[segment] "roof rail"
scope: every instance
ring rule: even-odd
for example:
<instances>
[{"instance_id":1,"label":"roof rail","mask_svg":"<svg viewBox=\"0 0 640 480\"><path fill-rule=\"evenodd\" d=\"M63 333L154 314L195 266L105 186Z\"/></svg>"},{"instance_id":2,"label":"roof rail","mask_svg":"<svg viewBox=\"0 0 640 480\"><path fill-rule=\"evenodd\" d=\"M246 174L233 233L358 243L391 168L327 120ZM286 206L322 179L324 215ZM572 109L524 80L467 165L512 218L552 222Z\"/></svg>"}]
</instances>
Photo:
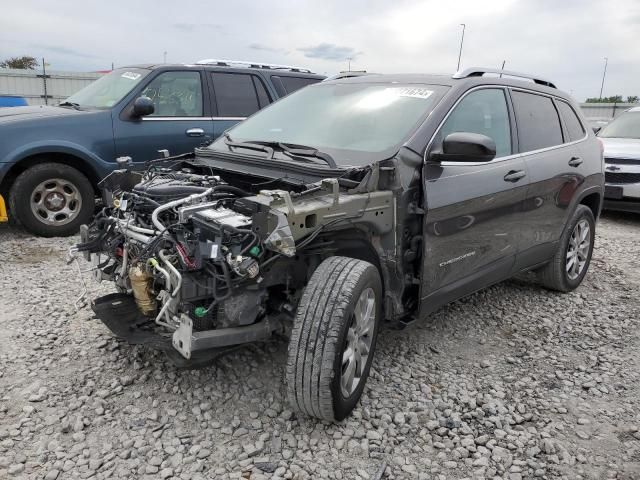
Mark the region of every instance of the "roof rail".
<instances>
[{"instance_id":1,"label":"roof rail","mask_svg":"<svg viewBox=\"0 0 640 480\"><path fill-rule=\"evenodd\" d=\"M513 77L524 78L532 80L534 83L546 86L552 88L558 88L552 82L540 78L536 76L505 70L488 68L478 67L473 67L457 72L451 78L458 79L472 77L482 76L487 73L503 75Z\"/></svg>"},{"instance_id":2,"label":"roof rail","mask_svg":"<svg viewBox=\"0 0 640 480\"><path fill-rule=\"evenodd\" d=\"M310 70L305 68L292 66L272 64L260 62L254 62L237 60L219 59L205 59L196 62L197 65L211 65L231 67L250 68L257 68L275 70L286 70L294 72L309 73L314 73Z\"/></svg>"},{"instance_id":3,"label":"roof rail","mask_svg":"<svg viewBox=\"0 0 640 480\"><path fill-rule=\"evenodd\" d=\"M369 75L373 74L363 70L361 71L342 71L332 76L330 76L324 79L323 82L334 80L350 78Z\"/></svg>"}]
</instances>

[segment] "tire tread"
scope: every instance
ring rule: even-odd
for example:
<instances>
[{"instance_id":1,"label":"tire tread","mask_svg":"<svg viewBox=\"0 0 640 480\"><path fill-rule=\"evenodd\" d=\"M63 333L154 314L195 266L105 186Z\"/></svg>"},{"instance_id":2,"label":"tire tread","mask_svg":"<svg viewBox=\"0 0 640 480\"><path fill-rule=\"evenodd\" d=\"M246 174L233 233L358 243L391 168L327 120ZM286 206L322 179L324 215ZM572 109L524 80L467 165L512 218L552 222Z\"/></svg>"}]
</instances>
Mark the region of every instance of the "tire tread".
<instances>
[{"instance_id":1,"label":"tire tread","mask_svg":"<svg viewBox=\"0 0 640 480\"><path fill-rule=\"evenodd\" d=\"M566 278L565 265L566 260L565 256L568 240L576 224L582 217L586 217L590 222L593 233L591 249L593 249L593 245L595 237L595 222L592 211L585 205L579 204L566 226L561 237L558 248L550 262L537 271L539 283L544 287L548 289L566 293L573 290L579 285L587 271L590 263L591 253L580 282L575 285L570 284Z\"/></svg>"},{"instance_id":2,"label":"tire tread","mask_svg":"<svg viewBox=\"0 0 640 480\"><path fill-rule=\"evenodd\" d=\"M359 279L369 268L376 269L373 265L357 259L335 256L324 261L313 274L300 300L289 345L288 358L286 369L286 382L289 402L297 410L312 416L330 421L336 420L331 386L334 379L334 361L345 314Z\"/></svg>"}]
</instances>

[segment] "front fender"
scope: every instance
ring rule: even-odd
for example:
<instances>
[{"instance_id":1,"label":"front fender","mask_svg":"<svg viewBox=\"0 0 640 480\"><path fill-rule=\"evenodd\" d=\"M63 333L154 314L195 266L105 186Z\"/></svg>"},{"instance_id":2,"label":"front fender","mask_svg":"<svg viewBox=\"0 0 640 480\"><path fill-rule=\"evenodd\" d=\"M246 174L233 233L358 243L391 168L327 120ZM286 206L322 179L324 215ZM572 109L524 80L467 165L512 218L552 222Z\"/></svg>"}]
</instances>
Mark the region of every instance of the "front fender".
<instances>
[{"instance_id":1,"label":"front fender","mask_svg":"<svg viewBox=\"0 0 640 480\"><path fill-rule=\"evenodd\" d=\"M107 175L115 167L114 163L105 161L82 145L77 144L73 142L60 140L55 141L47 140L48 141L34 142L22 145L10 152L2 161L0 165L0 183L11 167L25 159L38 154L59 153L69 155L77 158L93 171L97 178L101 178Z\"/></svg>"}]
</instances>

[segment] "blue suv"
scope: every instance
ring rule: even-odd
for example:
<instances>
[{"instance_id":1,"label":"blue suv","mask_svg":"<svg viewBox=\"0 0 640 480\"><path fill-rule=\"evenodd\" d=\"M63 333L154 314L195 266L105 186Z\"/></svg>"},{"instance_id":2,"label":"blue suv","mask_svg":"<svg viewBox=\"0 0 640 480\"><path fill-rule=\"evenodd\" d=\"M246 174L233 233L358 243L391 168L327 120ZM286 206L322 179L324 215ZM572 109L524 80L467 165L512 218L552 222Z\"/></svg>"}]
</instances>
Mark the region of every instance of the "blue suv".
<instances>
[{"instance_id":1,"label":"blue suv","mask_svg":"<svg viewBox=\"0 0 640 480\"><path fill-rule=\"evenodd\" d=\"M190 65L147 65L119 68L86 87L57 106L37 106L0 109L0 207L3 203L2 196L9 199L9 216L16 219L30 232L46 237L76 234L80 225L88 222L95 209L96 185L101 178L117 167L116 157L131 157L134 167L159 157L158 150L167 149L174 155L190 152L201 145L210 143L230 127L281 97L324 78L304 68L223 60L206 60Z\"/></svg>"}]
</instances>

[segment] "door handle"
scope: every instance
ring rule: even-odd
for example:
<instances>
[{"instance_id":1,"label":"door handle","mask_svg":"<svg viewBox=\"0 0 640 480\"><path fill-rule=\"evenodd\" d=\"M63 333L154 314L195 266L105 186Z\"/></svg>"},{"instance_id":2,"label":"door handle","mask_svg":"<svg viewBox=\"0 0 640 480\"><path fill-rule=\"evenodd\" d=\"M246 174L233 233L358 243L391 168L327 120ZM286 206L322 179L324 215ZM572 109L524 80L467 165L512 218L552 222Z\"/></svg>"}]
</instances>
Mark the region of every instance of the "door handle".
<instances>
[{"instance_id":1,"label":"door handle","mask_svg":"<svg viewBox=\"0 0 640 480\"><path fill-rule=\"evenodd\" d=\"M512 170L513 171L509 171L504 177L504 180L507 181L512 182L516 182L526 176L525 172L521 170L516 171Z\"/></svg>"},{"instance_id":2,"label":"door handle","mask_svg":"<svg viewBox=\"0 0 640 480\"><path fill-rule=\"evenodd\" d=\"M583 160L579 157L573 157L569 160L568 164L573 167L577 167L583 163Z\"/></svg>"},{"instance_id":3,"label":"door handle","mask_svg":"<svg viewBox=\"0 0 640 480\"><path fill-rule=\"evenodd\" d=\"M185 131L186 135L190 137L200 137L204 135L204 129L200 128L191 128Z\"/></svg>"}]
</instances>

